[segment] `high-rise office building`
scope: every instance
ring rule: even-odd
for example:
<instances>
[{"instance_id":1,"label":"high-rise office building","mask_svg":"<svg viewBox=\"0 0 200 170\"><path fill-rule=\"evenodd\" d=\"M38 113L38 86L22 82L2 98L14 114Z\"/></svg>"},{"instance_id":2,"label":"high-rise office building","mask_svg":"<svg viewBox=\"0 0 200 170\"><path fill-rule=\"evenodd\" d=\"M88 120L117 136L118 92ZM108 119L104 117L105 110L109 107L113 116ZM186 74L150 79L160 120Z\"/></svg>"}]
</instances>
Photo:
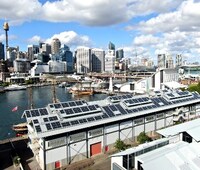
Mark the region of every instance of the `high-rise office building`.
<instances>
[{"instance_id":1,"label":"high-rise office building","mask_svg":"<svg viewBox=\"0 0 200 170\"><path fill-rule=\"evenodd\" d=\"M115 45L111 42L109 42L108 49L110 50L114 50L115 52Z\"/></svg>"},{"instance_id":2,"label":"high-rise office building","mask_svg":"<svg viewBox=\"0 0 200 170\"><path fill-rule=\"evenodd\" d=\"M92 60L91 49L87 47L78 47L75 54L76 54L76 65L77 73L78 73L82 74L87 73L91 71Z\"/></svg>"},{"instance_id":3,"label":"high-rise office building","mask_svg":"<svg viewBox=\"0 0 200 170\"><path fill-rule=\"evenodd\" d=\"M114 54L114 50L109 50L107 54L105 56L105 72L107 72L114 73L115 71L115 64L116 58Z\"/></svg>"},{"instance_id":4,"label":"high-rise office building","mask_svg":"<svg viewBox=\"0 0 200 170\"><path fill-rule=\"evenodd\" d=\"M182 66L183 64L183 58L181 54L177 54L176 57L176 62L175 60L176 64L176 67Z\"/></svg>"},{"instance_id":5,"label":"high-rise office building","mask_svg":"<svg viewBox=\"0 0 200 170\"><path fill-rule=\"evenodd\" d=\"M28 59L31 61L33 61L35 57L36 56L34 55L39 53L39 45L28 45Z\"/></svg>"},{"instance_id":6,"label":"high-rise office building","mask_svg":"<svg viewBox=\"0 0 200 170\"><path fill-rule=\"evenodd\" d=\"M158 63L157 64L158 68L166 68L166 55L164 54L158 54Z\"/></svg>"},{"instance_id":7,"label":"high-rise office building","mask_svg":"<svg viewBox=\"0 0 200 170\"><path fill-rule=\"evenodd\" d=\"M54 38L51 43L51 54L58 54L59 52L60 46L61 48L61 43L59 39L58 38Z\"/></svg>"},{"instance_id":8,"label":"high-rise office building","mask_svg":"<svg viewBox=\"0 0 200 170\"><path fill-rule=\"evenodd\" d=\"M51 53L51 45L50 45L46 43L40 43L40 53L42 53L46 55L52 54Z\"/></svg>"},{"instance_id":9,"label":"high-rise office building","mask_svg":"<svg viewBox=\"0 0 200 170\"><path fill-rule=\"evenodd\" d=\"M91 50L92 56L92 72L103 72L105 68L105 51L101 49L99 49L95 48Z\"/></svg>"},{"instance_id":10,"label":"high-rise office building","mask_svg":"<svg viewBox=\"0 0 200 170\"><path fill-rule=\"evenodd\" d=\"M62 45L64 46L61 46L59 53L59 60L67 62L66 63L66 70L64 71L69 72L73 72L73 63L74 65L73 58L73 54L70 50L70 48L66 45Z\"/></svg>"},{"instance_id":11,"label":"high-rise office building","mask_svg":"<svg viewBox=\"0 0 200 170\"><path fill-rule=\"evenodd\" d=\"M174 68L174 63L173 59L171 55L167 55L166 60L166 67L164 68Z\"/></svg>"},{"instance_id":12,"label":"high-rise office building","mask_svg":"<svg viewBox=\"0 0 200 170\"><path fill-rule=\"evenodd\" d=\"M123 58L124 58L124 53L123 49L120 49L116 50L116 60L119 61Z\"/></svg>"},{"instance_id":13,"label":"high-rise office building","mask_svg":"<svg viewBox=\"0 0 200 170\"><path fill-rule=\"evenodd\" d=\"M4 46L4 45L1 41L0 43L0 60L5 60Z\"/></svg>"}]
</instances>

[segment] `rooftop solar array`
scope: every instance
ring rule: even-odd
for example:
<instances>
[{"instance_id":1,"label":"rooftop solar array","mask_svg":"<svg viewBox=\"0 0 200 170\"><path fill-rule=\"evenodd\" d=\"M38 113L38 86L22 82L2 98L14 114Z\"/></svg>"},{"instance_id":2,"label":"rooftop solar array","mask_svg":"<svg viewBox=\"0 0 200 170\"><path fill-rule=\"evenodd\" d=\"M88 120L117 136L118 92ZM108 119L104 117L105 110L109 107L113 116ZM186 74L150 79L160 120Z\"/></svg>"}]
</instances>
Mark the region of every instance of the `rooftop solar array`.
<instances>
[{"instance_id":1,"label":"rooftop solar array","mask_svg":"<svg viewBox=\"0 0 200 170\"><path fill-rule=\"evenodd\" d=\"M70 117L79 116L77 115L85 114L89 114L94 113L102 111L101 110L99 105L95 104L96 105L89 105L77 107L73 107L60 110L59 110L63 118Z\"/></svg>"},{"instance_id":2,"label":"rooftop solar array","mask_svg":"<svg viewBox=\"0 0 200 170\"><path fill-rule=\"evenodd\" d=\"M25 113L26 118L36 117L41 116L48 115L48 112L46 108L40 108L42 109L38 109L26 110Z\"/></svg>"},{"instance_id":3,"label":"rooftop solar array","mask_svg":"<svg viewBox=\"0 0 200 170\"><path fill-rule=\"evenodd\" d=\"M165 93L165 97L170 100L182 98L187 97L193 97L191 93L187 91L177 91L173 92L167 91L169 92Z\"/></svg>"},{"instance_id":4,"label":"rooftop solar array","mask_svg":"<svg viewBox=\"0 0 200 170\"><path fill-rule=\"evenodd\" d=\"M113 96L108 97L109 100L114 103L119 102L122 100L129 99L133 97L131 94L125 94L127 95Z\"/></svg>"},{"instance_id":5,"label":"rooftop solar array","mask_svg":"<svg viewBox=\"0 0 200 170\"><path fill-rule=\"evenodd\" d=\"M134 114L144 111L146 114L150 110L160 108L164 106L168 106L170 107L175 104L182 103L187 102L193 100L200 99L200 95L196 93L184 92L178 91L175 93L168 91L166 93L162 93L162 96L150 97L134 97L131 95L113 96L108 98L112 103L105 105L101 106L97 104L94 104L94 102L88 103L82 100L66 102L59 103L53 104L49 104L47 108L34 109L25 111L24 114L26 118L31 120L34 128L37 133L41 133L52 130L85 124L91 122L99 121L105 119L131 114L134 116Z\"/></svg>"},{"instance_id":6,"label":"rooftop solar array","mask_svg":"<svg viewBox=\"0 0 200 170\"><path fill-rule=\"evenodd\" d=\"M134 98L126 100L124 100L125 105L129 107L143 104L151 103L152 101L147 97L143 97L139 98Z\"/></svg>"},{"instance_id":7,"label":"rooftop solar array","mask_svg":"<svg viewBox=\"0 0 200 170\"><path fill-rule=\"evenodd\" d=\"M47 105L52 109L52 108L55 109L68 108L69 106L69 108L73 107L82 106L86 104L86 101L84 100L79 100L75 101L63 102L59 103L51 104Z\"/></svg>"}]
</instances>

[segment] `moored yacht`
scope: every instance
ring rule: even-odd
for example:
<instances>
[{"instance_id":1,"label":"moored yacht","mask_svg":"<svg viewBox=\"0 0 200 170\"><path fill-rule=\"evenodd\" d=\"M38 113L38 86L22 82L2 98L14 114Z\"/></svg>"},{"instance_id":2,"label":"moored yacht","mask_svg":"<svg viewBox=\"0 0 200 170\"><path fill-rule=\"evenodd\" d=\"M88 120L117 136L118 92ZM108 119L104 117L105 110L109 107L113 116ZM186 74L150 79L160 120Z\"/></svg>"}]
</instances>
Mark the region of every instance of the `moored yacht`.
<instances>
[{"instance_id":1,"label":"moored yacht","mask_svg":"<svg viewBox=\"0 0 200 170\"><path fill-rule=\"evenodd\" d=\"M28 87L15 84L11 84L13 85L10 85L6 87L5 86L5 91L13 91L20 90L24 90Z\"/></svg>"}]
</instances>

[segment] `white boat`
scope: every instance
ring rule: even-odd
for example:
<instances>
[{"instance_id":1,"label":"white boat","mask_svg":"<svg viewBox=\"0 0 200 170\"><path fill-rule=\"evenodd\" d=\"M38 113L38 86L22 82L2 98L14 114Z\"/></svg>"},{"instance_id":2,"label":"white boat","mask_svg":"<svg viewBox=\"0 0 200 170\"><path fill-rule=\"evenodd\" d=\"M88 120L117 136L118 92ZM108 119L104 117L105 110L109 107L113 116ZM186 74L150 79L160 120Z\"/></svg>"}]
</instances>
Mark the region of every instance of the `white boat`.
<instances>
[{"instance_id":1,"label":"white boat","mask_svg":"<svg viewBox=\"0 0 200 170\"><path fill-rule=\"evenodd\" d=\"M28 87L24 86L22 86L14 84L10 85L4 88L6 92L7 91L13 91L20 90L24 90Z\"/></svg>"}]
</instances>

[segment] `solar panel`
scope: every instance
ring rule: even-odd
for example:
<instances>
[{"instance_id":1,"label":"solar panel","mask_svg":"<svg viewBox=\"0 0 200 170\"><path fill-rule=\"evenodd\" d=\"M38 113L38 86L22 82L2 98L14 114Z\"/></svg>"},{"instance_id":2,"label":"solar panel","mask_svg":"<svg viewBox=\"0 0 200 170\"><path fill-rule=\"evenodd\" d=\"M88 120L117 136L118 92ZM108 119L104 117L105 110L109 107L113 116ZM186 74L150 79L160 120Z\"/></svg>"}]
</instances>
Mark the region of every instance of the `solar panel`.
<instances>
[{"instance_id":1,"label":"solar panel","mask_svg":"<svg viewBox=\"0 0 200 170\"><path fill-rule=\"evenodd\" d=\"M69 102L69 106L74 107L72 106L76 106L75 102Z\"/></svg>"},{"instance_id":2,"label":"solar panel","mask_svg":"<svg viewBox=\"0 0 200 170\"><path fill-rule=\"evenodd\" d=\"M39 123L38 119L35 119L33 120L34 124L35 124Z\"/></svg>"},{"instance_id":3,"label":"solar panel","mask_svg":"<svg viewBox=\"0 0 200 170\"><path fill-rule=\"evenodd\" d=\"M93 117L97 120L99 120L103 118L100 116L97 116Z\"/></svg>"},{"instance_id":4,"label":"solar panel","mask_svg":"<svg viewBox=\"0 0 200 170\"><path fill-rule=\"evenodd\" d=\"M89 110L87 106L83 106L85 107L81 107L81 110L84 112L90 111Z\"/></svg>"},{"instance_id":5,"label":"solar panel","mask_svg":"<svg viewBox=\"0 0 200 170\"><path fill-rule=\"evenodd\" d=\"M64 110L60 110L60 113L63 114L66 112Z\"/></svg>"},{"instance_id":6,"label":"solar panel","mask_svg":"<svg viewBox=\"0 0 200 170\"><path fill-rule=\"evenodd\" d=\"M65 109L65 112L67 115L74 114L73 110L71 109Z\"/></svg>"},{"instance_id":7,"label":"solar panel","mask_svg":"<svg viewBox=\"0 0 200 170\"><path fill-rule=\"evenodd\" d=\"M86 102L82 101L75 101L76 105L79 106L84 104Z\"/></svg>"},{"instance_id":8,"label":"solar panel","mask_svg":"<svg viewBox=\"0 0 200 170\"><path fill-rule=\"evenodd\" d=\"M47 108L41 108L43 109L39 109L40 114L43 115L48 115L48 113L46 109Z\"/></svg>"},{"instance_id":9,"label":"solar panel","mask_svg":"<svg viewBox=\"0 0 200 170\"><path fill-rule=\"evenodd\" d=\"M37 132L41 132L42 131L40 125L36 125L38 126L35 126L35 128Z\"/></svg>"},{"instance_id":10,"label":"solar panel","mask_svg":"<svg viewBox=\"0 0 200 170\"><path fill-rule=\"evenodd\" d=\"M117 111L118 109L113 105L109 105L111 106L107 106L113 111Z\"/></svg>"},{"instance_id":11,"label":"solar panel","mask_svg":"<svg viewBox=\"0 0 200 170\"><path fill-rule=\"evenodd\" d=\"M49 117L49 120L52 121L58 120L57 116L52 116L54 117Z\"/></svg>"},{"instance_id":12,"label":"solar panel","mask_svg":"<svg viewBox=\"0 0 200 170\"><path fill-rule=\"evenodd\" d=\"M36 115L35 110L31 110L30 113L32 117L36 117Z\"/></svg>"},{"instance_id":13,"label":"solar panel","mask_svg":"<svg viewBox=\"0 0 200 170\"><path fill-rule=\"evenodd\" d=\"M26 116L27 118L31 117L30 111L25 111Z\"/></svg>"},{"instance_id":14,"label":"solar panel","mask_svg":"<svg viewBox=\"0 0 200 170\"><path fill-rule=\"evenodd\" d=\"M99 108L99 105L93 105L97 108Z\"/></svg>"},{"instance_id":15,"label":"solar panel","mask_svg":"<svg viewBox=\"0 0 200 170\"><path fill-rule=\"evenodd\" d=\"M60 122L52 122L51 124L53 128L54 129L62 127L61 126Z\"/></svg>"},{"instance_id":16,"label":"solar panel","mask_svg":"<svg viewBox=\"0 0 200 170\"><path fill-rule=\"evenodd\" d=\"M105 112L102 116L102 118L108 118L109 117Z\"/></svg>"},{"instance_id":17,"label":"solar panel","mask_svg":"<svg viewBox=\"0 0 200 170\"><path fill-rule=\"evenodd\" d=\"M107 106L103 106L103 108L109 117L112 117L116 115L110 110L111 109Z\"/></svg>"},{"instance_id":18,"label":"solar panel","mask_svg":"<svg viewBox=\"0 0 200 170\"><path fill-rule=\"evenodd\" d=\"M79 124L78 120L73 120L75 121L71 121L72 126L73 125L75 125Z\"/></svg>"},{"instance_id":19,"label":"solar panel","mask_svg":"<svg viewBox=\"0 0 200 170\"><path fill-rule=\"evenodd\" d=\"M82 112L80 108L73 108L73 110L75 113L79 113Z\"/></svg>"},{"instance_id":20,"label":"solar panel","mask_svg":"<svg viewBox=\"0 0 200 170\"><path fill-rule=\"evenodd\" d=\"M119 111L123 114L127 114L126 110L124 110L120 104L116 104L118 105L115 105Z\"/></svg>"},{"instance_id":21,"label":"solar panel","mask_svg":"<svg viewBox=\"0 0 200 170\"><path fill-rule=\"evenodd\" d=\"M50 123L47 123L46 125L45 123L47 130L51 130L52 128Z\"/></svg>"},{"instance_id":22,"label":"solar panel","mask_svg":"<svg viewBox=\"0 0 200 170\"><path fill-rule=\"evenodd\" d=\"M87 118L88 121L91 122L89 121L93 121L96 120L92 117Z\"/></svg>"},{"instance_id":23,"label":"solar panel","mask_svg":"<svg viewBox=\"0 0 200 170\"><path fill-rule=\"evenodd\" d=\"M62 107L65 107L63 108L68 107L69 107L69 104L67 103L61 103Z\"/></svg>"},{"instance_id":24,"label":"solar panel","mask_svg":"<svg viewBox=\"0 0 200 170\"><path fill-rule=\"evenodd\" d=\"M91 105L87 107L91 110L91 111L96 110L95 106L93 105Z\"/></svg>"},{"instance_id":25,"label":"solar panel","mask_svg":"<svg viewBox=\"0 0 200 170\"><path fill-rule=\"evenodd\" d=\"M134 106L144 104L149 103L152 101L148 99L150 98L146 97L141 97L143 98L137 98L133 99L135 98L129 99L124 101L127 106Z\"/></svg>"},{"instance_id":26,"label":"solar panel","mask_svg":"<svg viewBox=\"0 0 200 170\"><path fill-rule=\"evenodd\" d=\"M63 127L70 126L70 123L68 122L65 122L61 123Z\"/></svg>"},{"instance_id":27,"label":"solar panel","mask_svg":"<svg viewBox=\"0 0 200 170\"><path fill-rule=\"evenodd\" d=\"M57 108L61 108L62 107L61 104L54 104L54 107Z\"/></svg>"},{"instance_id":28,"label":"solar panel","mask_svg":"<svg viewBox=\"0 0 200 170\"><path fill-rule=\"evenodd\" d=\"M47 118L43 118L44 122L48 122L50 120Z\"/></svg>"}]
</instances>

